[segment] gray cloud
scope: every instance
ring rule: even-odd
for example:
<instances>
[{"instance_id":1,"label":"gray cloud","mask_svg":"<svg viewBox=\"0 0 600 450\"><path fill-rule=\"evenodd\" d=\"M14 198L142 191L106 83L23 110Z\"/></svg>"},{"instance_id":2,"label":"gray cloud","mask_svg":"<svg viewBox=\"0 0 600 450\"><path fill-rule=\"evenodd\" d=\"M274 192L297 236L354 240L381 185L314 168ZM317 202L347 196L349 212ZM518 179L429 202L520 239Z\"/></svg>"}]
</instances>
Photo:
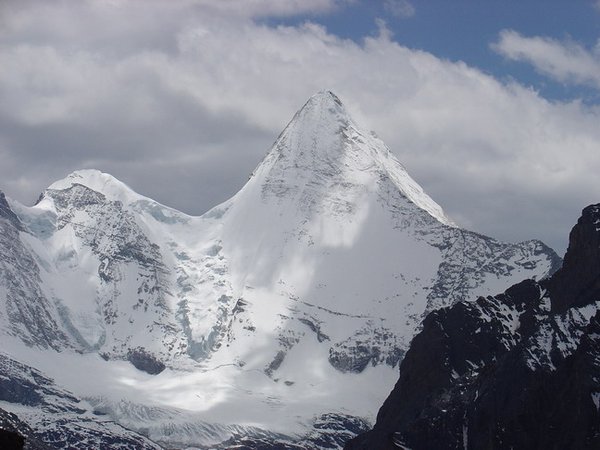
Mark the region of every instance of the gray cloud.
<instances>
[{"instance_id":1,"label":"gray cloud","mask_svg":"<svg viewBox=\"0 0 600 450\"><path fill-rule=\"evenodd\" d=\"M77 168L92 167L112 173L141 193L191 214L200 214L237 191L297 109L316 91L330 88L338 94L361 125L378 133L421 185L461 225L508 241L539 237L562 252L578 212L600 192L598 108L577 102L549 102L524 86L503 83L462 63L454 63L398 45L384 29L360 43L340 39L316 24L271 27L255 21L254 17L313 12L320 15L344 6L341 2L315 0L311 2L288 1L222 2L186 1L176 2L88 1L84 2L16 2L0 5L0 97L0 188L18 200L30 204L47 185ZM247 8L234 13L235 6L245 4Z\"/></svg>"}]
</instances>

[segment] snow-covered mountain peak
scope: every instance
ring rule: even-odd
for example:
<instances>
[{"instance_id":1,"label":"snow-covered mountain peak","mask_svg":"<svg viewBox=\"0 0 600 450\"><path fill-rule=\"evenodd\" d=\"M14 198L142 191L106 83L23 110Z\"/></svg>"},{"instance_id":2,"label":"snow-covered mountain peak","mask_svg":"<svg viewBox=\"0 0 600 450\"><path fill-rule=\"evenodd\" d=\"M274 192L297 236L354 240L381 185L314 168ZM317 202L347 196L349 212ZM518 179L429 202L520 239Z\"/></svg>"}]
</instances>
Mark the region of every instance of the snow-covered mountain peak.
<instances>
[{"instance_id":1,"label":"snow-covered mountain peak","mask_svg":"<svg viewBox=\"0 0 600 450\"><path fill-rule=\"evenodd\" d=\"M19 211L19 215L36 215L45 211L56 212L56 208L65 209L79 208L93 204L117 203L121 208L150 217L159 222L167 224L186 223L192 218L186 214L161 204L136 192L127 185L113 176L95 169L81 169L73 172L66 177L53 183L45 190L35 206L31 208L25 208L21 205L13 204Z\"/></svg>"},{"instance_id":2,"label":"snow-covered mountain peak","mask_svg":"<svg viewBox=\"0 0 600 450\"><path fill-rule=\"evenodd\" d=\"M104 195L107 199L115 201L120 201L124 204L129 204L145 198L134 191L128 186L111 175L95 169L84 169L74 171L66 177L53 183L49 186L48 190L65 190L77 185L81 185L93 190Z\"/></svg>"},{"instance_id":3,"label":"snow-covered mountain peak","mask_svg":"<svg viewBox=\"0 0 600 450\"><path fill-rule=\"evenodd\" d=\"M441 207L431 199L411 177L385 144L372 133L363 131L352 118L338 97L330 91L322 91L312 96L296 114L275 142L271 150L254 172L253 177L242 191L242 196L247 196L249 191L259 193L263 200L276 199L278 203L291 200L303 211L324 204L337 206L343 209L356 210L357 202L364 198L364 194L391 190L398 191L401 196L445 225L455 225L446 216Z\"/></svg>"},{"instance_id":4,"label":"snow-covered mountain peak","mask_svg":"<svg viewBox=\"0 0 600 450\"><path fill-rule=\"evenodd\" d=\"M357 132L357 128L339 98L329 91L322 91L312 96L296 114L274 144L271 154L284 158L288 158L297 164L302 163L303 166L321 158L331 160L340 155L344 149L343 142L348 136L343 132L352 128Z\"/></svg>"},{"instance_id":5,"label":"snow-covered mountain peak","mask_svg":"<svg viewBox=\"0 0 600 450\"><path fill-rule=\"evenodd\" d=\"M351 119L340 99L331 91L325 90L317 93L310 97L303 107L298 112L293 120L318 120L327 115L342 121L350 121Z\"/></svg>"}]
</instances>

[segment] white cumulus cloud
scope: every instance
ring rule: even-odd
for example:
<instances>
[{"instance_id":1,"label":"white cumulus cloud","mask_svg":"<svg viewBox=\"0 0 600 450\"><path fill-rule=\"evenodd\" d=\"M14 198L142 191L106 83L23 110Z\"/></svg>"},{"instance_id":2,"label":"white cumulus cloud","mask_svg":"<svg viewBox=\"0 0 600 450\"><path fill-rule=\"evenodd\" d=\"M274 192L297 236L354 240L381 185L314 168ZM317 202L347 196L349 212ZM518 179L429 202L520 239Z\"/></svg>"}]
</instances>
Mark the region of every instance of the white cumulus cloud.
<instances>
[{"instance_id":1,"label":"white cumulus cloud","mask_svg":"<svg viewBox=\"0 0 600 450\"><path fill-rule=\"evenodd\" d=\"M529 63L539 72L556 80L563 83L585 85L600 88L600 48L588 49L572 41L562 41L545 37L526 37L513 30L503 30L500 34L499 40L492 46L497 52L509 59Z\"/></svg>"}]
</instances>

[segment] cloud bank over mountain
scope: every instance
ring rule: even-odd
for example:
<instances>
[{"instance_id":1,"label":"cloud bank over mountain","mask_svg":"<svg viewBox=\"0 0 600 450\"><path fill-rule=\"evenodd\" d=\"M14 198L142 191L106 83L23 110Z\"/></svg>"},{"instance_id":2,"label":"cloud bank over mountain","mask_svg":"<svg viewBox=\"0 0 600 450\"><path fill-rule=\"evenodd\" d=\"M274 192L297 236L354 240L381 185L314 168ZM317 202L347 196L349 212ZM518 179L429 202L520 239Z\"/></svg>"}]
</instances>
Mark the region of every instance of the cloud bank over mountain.
<instances>
[{"instance_id":1,"label":"cloud bank over mountain","mask_svg":"<svg viewBox=\"0 0 600 450\"><path fill-rule=\"evenodd\" d=\"M314 92L329 88L338 94L357 119L382 137L405 166L456 222L466 227L507 240L541 239L563 252L571 219L584 205L593 202L600 186L598 107L579 101L548 101L533 90L514 81L501 80L458 61L450 61L399 44L382 20L371 34L354 40L340 38L310 18L334 15L350 2L328 0L227 2L187 1L175 2L88 2L13 2L0 5L0 96L0 172L7 195L31 204L45 185L77 168L96 168L112 173L146 195L193 214L201 213L238 191L299 104ZM532 56L530 39L508 30L500 35L495 49L509 58L530 61L550 76L595 84L584 69L564 74L557 64ZM307 20L297 25L276 25L275 18L300 16ZM541 44L560 45L541 39Z\"/></svg>"}]
</instances>

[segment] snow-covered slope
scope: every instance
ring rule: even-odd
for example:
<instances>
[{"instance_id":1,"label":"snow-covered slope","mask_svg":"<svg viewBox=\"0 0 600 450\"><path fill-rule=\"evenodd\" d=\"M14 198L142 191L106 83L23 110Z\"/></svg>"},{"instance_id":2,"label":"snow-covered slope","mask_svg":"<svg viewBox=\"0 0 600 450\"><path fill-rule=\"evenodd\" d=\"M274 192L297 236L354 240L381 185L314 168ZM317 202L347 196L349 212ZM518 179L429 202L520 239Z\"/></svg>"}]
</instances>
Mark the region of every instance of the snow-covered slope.
<instances>
[{"instance_id":1,"label":"snow-covered slope","mask_svg":"<svg viewBox=\"0 0 600 450\"><path fill-rule=\"evenodd\" d=\"M109 175L93 170L80 170L51 185L33 208L5 201L0 205L0 265L0 328L15 356L43 371L74 392L99 404L113 418L162 442L215 443L242 429L304 435L328 413L366 416L370 420L393 384L398 364L426 313L461 300L497 292L524 278L543 279L561 263L553 251L537 240L511 245L457 227L409 175L381 140L360 130L334 94L322 91L311 98L284 130L245 186L232 198L200 217L190 217L140 195ZM92 363L94 384L80 378L80 369ZM64 351L55 358L46 358L47 348ZM59 360L74 367L66 373L55 364ZM89 356L72 355L73 350Z\"/></svg>"}]
</instances>

